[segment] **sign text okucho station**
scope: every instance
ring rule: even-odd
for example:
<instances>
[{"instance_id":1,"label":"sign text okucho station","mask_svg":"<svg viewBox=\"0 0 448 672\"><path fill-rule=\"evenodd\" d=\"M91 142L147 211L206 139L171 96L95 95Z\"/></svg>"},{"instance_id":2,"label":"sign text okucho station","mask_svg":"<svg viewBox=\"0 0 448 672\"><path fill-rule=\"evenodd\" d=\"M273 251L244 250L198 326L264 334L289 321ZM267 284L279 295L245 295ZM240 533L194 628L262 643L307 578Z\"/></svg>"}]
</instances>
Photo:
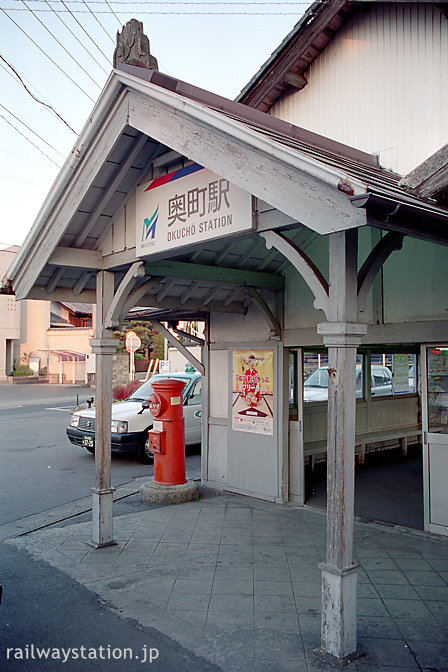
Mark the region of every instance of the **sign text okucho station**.
<instances>
[{"instance_id":1,"label":"sign text okucho station","mask_svg":"<svg viewBox=\"0 0 448 672\"><path fill-rule=\"evenodd\" d=\"M193 164L155 179L148 184L142 185L137 189L136 216L137 229L136 234L136 255L140 257L240 232L250 231L252 227L252 199L250 194L197 164Z\"/></svg>"}]
</instances>

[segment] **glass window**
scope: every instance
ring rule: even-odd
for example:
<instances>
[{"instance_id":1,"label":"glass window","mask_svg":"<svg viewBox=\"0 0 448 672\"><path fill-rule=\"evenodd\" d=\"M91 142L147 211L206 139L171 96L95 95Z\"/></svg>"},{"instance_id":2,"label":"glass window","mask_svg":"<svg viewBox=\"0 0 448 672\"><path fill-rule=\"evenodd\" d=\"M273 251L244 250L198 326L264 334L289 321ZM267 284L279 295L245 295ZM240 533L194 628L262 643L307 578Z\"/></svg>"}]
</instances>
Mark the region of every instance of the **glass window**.
<instances>
[{"instance_id":1,"label":"glass window","mask_svg":"<svg viewBox=\"0 0 448 672\"><path fill-rule=\"evenodd\" d=\"M288 377L289 379L289 406L292 408L297 408L297 351L289 351L289 357L288 361L289 373Z\"/></svg>"},{"instance_id":2,"label":"glass window","mask_svg":"<svg viewBox=\"0 0 448 672\"><path fill-rule=\"evenodd\" d=\"M328 400L328 357L327 353L304 352L304 379L303 388L304 402L322 402ZM363 394L363 355L357 355L356 362L356 398L362 398Z\"/></svg>"},{"instance_id":3,"label":"glass window","mask_svg":"<svg viewBox=\"0 0 448 672\"><path fill-rule=\"evenodd\" d=\"M428 426L429 432L434 432L448 434L448 347L427 348L428 406Z\"/></svg>"},{"instance_id":4,"label":"glass window","mask_svg":"<svg viewBox=\"0 0 448 672\"><path fill-rule=\"evenodd\" d=\"M188 403L188 405L192 405L199 404L201 403L202 387L202 379L198 379L195 384L193 390L189 396Z\"/></svg>"},{"instance_id":5,"label":"glass window","mask_svg":"<svg viewBox=\"0 0 448 672\"><path fill-rule=\"evenodd\" d=\"M416 354L406 353L383 352L383 353L371 353L371 368L372 382L371 393L372 397L416 393L418 388L417 381L417 358Z\"/></svg>"},{"instance_id":6,"label":"glass window","mask_svg":"<svg viewBox=\"0 0 448 672\"><path fill-rule=\"evenodd\" d=\"M364 354L358 354L356 361L356 399L364 398L364 388L363 377L365 369L364 359L367 363L370 356L370 394L372 398L404 394L416 393L418 389L417 368L417 354L387 352L383 353L372 353L368 352ZM303 369L304 373L303 393L305 402L322 402L328 400L328 357L327 352L305 351L303 355L304 359Z\"/></svg>"}]
</instances>

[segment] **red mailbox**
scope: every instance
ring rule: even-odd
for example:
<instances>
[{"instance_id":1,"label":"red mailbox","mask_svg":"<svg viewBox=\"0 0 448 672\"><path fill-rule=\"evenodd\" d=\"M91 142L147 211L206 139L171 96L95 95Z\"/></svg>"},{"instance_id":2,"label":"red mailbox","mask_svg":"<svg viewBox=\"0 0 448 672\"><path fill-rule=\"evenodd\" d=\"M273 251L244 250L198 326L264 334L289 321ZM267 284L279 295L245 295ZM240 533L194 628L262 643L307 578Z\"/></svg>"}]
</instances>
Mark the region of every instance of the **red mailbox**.
<instances>
[{"instance_id":1,"label":"red mailbox","mask_svg":"<svg viewBox=\"0 0 448 672\"><path fill-rule=\"evenodd\" d=\"M186 482L185 471L185 435L183 411L183 390L187 382L172 378L167 378L152 382L154 392L149 399L149 409L154 418L153 429L149 431L149 441L154 457L154 482L160 485L180 485Z\"/></svg>"}]
</instances>

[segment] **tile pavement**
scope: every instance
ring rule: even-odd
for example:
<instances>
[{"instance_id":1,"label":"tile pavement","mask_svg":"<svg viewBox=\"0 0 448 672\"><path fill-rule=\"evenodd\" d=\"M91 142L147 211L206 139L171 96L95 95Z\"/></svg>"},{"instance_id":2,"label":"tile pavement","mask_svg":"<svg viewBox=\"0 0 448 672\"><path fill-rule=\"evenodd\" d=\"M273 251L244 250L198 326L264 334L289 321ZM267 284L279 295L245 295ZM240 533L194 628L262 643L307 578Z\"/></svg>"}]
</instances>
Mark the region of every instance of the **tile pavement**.
<instances>
[{"instance_id":1,"label":"tile pavement","mask_svg":"<svg viewBox=\"0 0 448 672\"><path fill-rule=\"evenodd\" d=\"M113 611L160 630L197 654L220 666L224 672L319 672L330 668L312 653L320 643L320 571L317 564L325 558L325 515L309 507L281 506L228 494L206 497L190 504L144 509L114 518L116 546L95 550L86 544L90 537L90 523L77 523L59 527L55 525L7 541L63 571L108 602ZM355 524L355 556L361 567L358 573L358 642L366 656L349 667L359 672L410 672L416 670L448 672L448 539L357 520Z\"/></svg>"}]
</instances>

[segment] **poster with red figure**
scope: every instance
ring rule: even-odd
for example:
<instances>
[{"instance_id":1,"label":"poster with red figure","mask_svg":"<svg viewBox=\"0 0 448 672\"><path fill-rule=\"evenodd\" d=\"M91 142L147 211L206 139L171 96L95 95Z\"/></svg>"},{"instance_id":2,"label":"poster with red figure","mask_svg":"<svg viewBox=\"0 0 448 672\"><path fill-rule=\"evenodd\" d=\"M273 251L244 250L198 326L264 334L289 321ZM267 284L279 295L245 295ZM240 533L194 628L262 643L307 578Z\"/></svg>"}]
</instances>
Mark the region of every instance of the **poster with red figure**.
<instances>
[{"instance_id":1,"label":"poster with red figure","mask_svg":"<svg viewBox=\"0 0 448 672\"><path fill-rule=\"evenodd\" d=\"M265 349L253 349L249 350L233 350L233 375L232 426L233 430L269 435L273 435L273 405L274 397L273 374L273 350Z\"/></svg>"}]
</instances>

